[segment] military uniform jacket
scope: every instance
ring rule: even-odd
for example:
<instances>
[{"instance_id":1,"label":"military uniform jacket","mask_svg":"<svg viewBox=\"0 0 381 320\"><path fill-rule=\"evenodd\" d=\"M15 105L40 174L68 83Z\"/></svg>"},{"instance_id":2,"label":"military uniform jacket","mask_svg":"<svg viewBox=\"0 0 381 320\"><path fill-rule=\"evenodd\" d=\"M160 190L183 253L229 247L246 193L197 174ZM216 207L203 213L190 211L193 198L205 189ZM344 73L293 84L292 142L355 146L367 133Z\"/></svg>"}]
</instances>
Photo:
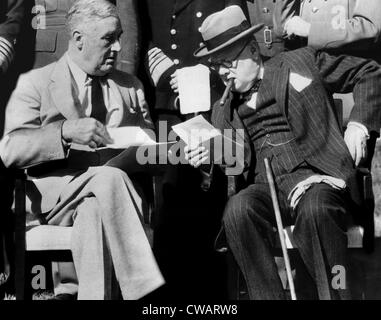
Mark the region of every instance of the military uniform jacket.
<instances>
[{"instance_id":1,"label":"military uniform jacket","mask_svg":"<svg viewBox=\"0 0 381 320\"><path fill-rule=\"evenodd\" d=\"M260 47L261 53L264 57L272 57L288 48L292 49L300 43L294 43L290 41L285 41L283 38L283 29L286 21L293 16L298 14L300 8L299 1L293 0L248 0L247 3L248 14L252 25L260 23L264 23L264 28L255 34L256 39Z\"/></svg>"},{"instance_id":2,"label":"military uniform jacket","mask_svg":"<svg viewBox=\"0 0 381 320\"><path fill-rule=\"evenodd\" d=\"M6 1L1 1L0 6L0 37L4 37L6 39L11 43L14 44L20 32L21 27L23 18L24 18L25 14L24 10L25 6L24 4L25 0L8 0Z\"/></svg>"},{"instance_id":3,"label":"military uniform jacket","mask_svg":"<svg viewBox=\"0 0 381 320\"><path fill-rule=\"evenodd\" d=\"M200 62L193 55L194 51L200 47L203 40L198 29L206 17L215 12L222 10L227 6L235 4L240 5L242 0L145 0L145 4L140 4L139 15L142 21L143 33L142 38L147 42L145 47L158 47L173 61L175 65L171 72L178 68L196 65ZM160 109L174 109L173 103L174 97L168 84L170 78L167 78L167 84L161 88L156 93L156 107Z\"/></svg>"},{"instance_id":4,"label":"military uniform jacket","mask_svg":"<svg viewBox=\"0 0 381 320\"><path fill-rule=\"evenodd\" d=\"M303 19L311 23L310 33L308 39L308 45L318 48L342 48L342 52L355 54L367 57L372 57L379 61L380 49L379 39L381 28L381 1L377 0L332 0L328 1L322 0L304 0L301 5L301 10L300 14Z\"/></svg>"}]
</instances>

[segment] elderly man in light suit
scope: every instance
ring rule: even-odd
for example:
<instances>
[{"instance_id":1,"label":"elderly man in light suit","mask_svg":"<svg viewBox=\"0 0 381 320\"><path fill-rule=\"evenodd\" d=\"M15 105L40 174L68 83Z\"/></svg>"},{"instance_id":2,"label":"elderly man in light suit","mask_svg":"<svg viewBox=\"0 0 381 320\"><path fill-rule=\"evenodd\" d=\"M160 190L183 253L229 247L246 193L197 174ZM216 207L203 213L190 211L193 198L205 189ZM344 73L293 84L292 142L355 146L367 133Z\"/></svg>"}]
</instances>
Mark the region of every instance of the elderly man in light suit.
<instances>
[{"instance_id":1,"label":"elderly man in light suit","mask_svg":"<svg viewBox=\"0 0 381 320\"><path fill-rule=\"evenodd\" d=\"M141 222L141 201L126 173L110 166L102 166L109 158L91 150L111 142L107 128L130 125L151 126L143 91L139 81L133 76L114 70L117 55L121 48L119 40L122 30L115 6L104 0L77 0L68 12L67 27L70 34L69 48L66 54L57 62L22 76L7 106L5 132L1 145L1 156L6 166L21 168L39 166L39 178L34 182L41 196L41 202L33 205L40 218L50 224L66 226L73 225L72 246L73 258L79 282L78 299L111 299L114 273L124 299L137 299L160 287L164 281L154 258Z\"/></svg>"}]
</instances>

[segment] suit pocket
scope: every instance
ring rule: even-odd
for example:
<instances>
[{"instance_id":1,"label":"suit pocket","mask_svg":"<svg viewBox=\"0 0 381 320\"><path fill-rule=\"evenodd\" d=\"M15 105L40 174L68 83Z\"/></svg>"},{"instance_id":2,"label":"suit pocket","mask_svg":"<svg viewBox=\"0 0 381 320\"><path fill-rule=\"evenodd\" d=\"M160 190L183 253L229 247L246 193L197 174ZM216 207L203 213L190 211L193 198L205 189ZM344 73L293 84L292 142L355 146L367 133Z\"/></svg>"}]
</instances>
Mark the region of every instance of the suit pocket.
<instances>
[{"instance_id":1,"label":"suit pocket","mask_svg":"<svg viewBox=\"0 0 381 320\"><path fill-rule=\"evenodd\" d=\"M289 142L284 144L280 144L277 146L273 146L273 152L274 158L279 166L279 167L284 169L288 173L294 171L297 167L303 163L304 159L299 152L299 148L295 142L295 140L290 140Z\"/></svg>"},{"instance_id":2,"label":"suit pocket","mask_svg":"<svg viewBox=\"0 0 381 320\"><path fill-rule=\"evenodd\" d=\"M44 30L37 30L36 39L35 51L38 52L54 52L56 51L57 41L58 32L56 31Z\"/></svg>"},{"instance_id":3,"label":"suit pocket","mask_svg":"<svg viewBox=\"0 0 381 320\"><path fill-rule=\"evenodd\" d=\"M58 7L58 0L35 0L36 5L40 5L44 7L45 7L45 11L46 13L53 12L57 11ZM62 1L64 0L60 0Z\"/></svg>"}]
</instances>

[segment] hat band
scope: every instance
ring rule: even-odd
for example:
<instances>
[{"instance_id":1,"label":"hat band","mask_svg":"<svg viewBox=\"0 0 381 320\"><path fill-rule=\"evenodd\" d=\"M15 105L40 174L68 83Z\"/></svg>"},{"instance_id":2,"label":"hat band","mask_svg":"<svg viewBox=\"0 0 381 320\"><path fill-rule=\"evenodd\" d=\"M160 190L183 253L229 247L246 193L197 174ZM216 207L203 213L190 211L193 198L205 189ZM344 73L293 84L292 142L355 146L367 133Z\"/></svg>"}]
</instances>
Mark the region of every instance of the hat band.
<instances>
[{"instance_id":1,"label":"hat band","mask_svg":"<svg viewBox=\"0 0 381 320\"><path fill-rule=\"evenodd\" d=\"M214 49L225 43L234 37L246 30L250 28L250 23L246 20L244 20L241 24L231 28L222 33L217 36L205 41L206 46L209 51Z\"/></svg>"}]
</instances>

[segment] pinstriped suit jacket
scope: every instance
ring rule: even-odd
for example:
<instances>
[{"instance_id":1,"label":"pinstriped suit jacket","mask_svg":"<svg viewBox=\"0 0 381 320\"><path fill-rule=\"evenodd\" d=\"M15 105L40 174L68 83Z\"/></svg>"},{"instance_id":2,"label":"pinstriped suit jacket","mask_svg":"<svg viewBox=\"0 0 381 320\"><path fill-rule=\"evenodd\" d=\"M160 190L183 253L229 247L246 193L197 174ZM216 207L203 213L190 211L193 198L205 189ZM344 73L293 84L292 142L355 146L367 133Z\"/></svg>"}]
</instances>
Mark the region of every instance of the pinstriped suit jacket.
<instances>
[{"instance_id":1,"label":"pinstriped suit jacket","mask_svg":"<svg viewBox=\"0 0 381 320\"><path fill-rule=\"evenodd\" d=\"M344 179L352 192L352 198L359 201L356 188L354 164L342 136L342 131L334 109L332 93L336 92L345 93L353 91L355 104L350 116L350 120L359 122L365 125L369 131L379 133L381 120L381 70L378 64L372 61L350 56L332 56L326 53L308 47L283 53L269 60L265 65L265 73L271 73L272 85L277 104L284 114L287 120L298 147L297 153L305 160L325 173L338 178ZM244 129L245 152L244 159L236 159L250 184L251 182L253 151L250 140L236 109L231 105L232 95L221 108L217 102L213 109L212 121L215 126L221 129L231 128L236 129ZM303 90L296 90L290 82L290 73L312 80ZM287 169L291 172L294 168L291 162Z\"/></svg>"}]
</instances>

